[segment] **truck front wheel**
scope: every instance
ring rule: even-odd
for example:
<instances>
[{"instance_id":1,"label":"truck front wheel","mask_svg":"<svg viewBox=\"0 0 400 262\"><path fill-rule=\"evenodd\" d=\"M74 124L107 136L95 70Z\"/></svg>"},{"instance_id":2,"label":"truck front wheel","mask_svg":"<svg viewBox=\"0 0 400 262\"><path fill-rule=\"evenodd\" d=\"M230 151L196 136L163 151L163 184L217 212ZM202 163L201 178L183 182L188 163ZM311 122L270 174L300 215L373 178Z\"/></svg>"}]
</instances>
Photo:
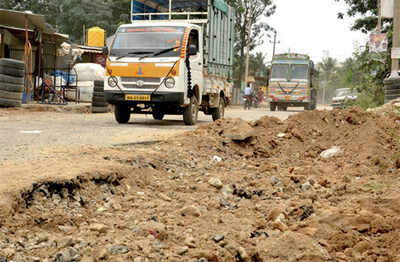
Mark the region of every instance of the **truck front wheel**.
<instances>
[{"instance_id":1,"label":"truck front wheel","mask_svg":"<svg viewBox=\"0 0 400 262\"><path fill-rule=\"evenodd\" d=\"M195 125L197 121L198 115L198 104L196 96L193 95L190 99L190 104L184 109L183 118L185 124L188 125Z\"/></svg>"},{"instance_id":2,"label":"truck front wheel","mask_svg":"<svg viewBox=\"0 0 400 262\"><path fill-rule=\"evenodd\" d=\"M219 106L217 108L213 108L211 109L212 113L212 117L213 121L215 121L224 117L225 109L225 102L223 97L220 97L219 102Z\"/></svg>"},{"instance_id":3,"label":"truck front wheel","mask_svg":"<svg viewBox=\"0 0 400 262\"><path fill-rule=\"evenodd\" d=\"M114 113L116 121L120 124L124 124L128 123L128 122L130 118L131 113L130 111L130 107L122 105L115 105Z\"/></svg>"}]
</instances>

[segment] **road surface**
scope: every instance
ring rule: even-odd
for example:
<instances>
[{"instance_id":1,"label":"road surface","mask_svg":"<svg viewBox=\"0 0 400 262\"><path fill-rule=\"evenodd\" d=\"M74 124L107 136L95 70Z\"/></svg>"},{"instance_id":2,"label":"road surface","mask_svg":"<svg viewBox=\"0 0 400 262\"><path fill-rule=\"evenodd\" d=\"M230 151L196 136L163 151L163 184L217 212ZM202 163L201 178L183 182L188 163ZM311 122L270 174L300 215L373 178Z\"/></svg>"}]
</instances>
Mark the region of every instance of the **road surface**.
<instances>
[{"instance_id":1,"label":"road surface","mask_svg":"<svg viewBox=\"0 0 400 262\"><path fill-rule=\"evenodd\" d=\"M152 115L132 115L129 124L123 125L117 124L112 113L104 114L81 114L46 112L26 112L15 114L0 114L0 162L14 161L33 160L40 159L45 156L42 152L50 148L65 148L90 145L99 146L108 146L128 144L160 140L183 133L186 131L197 128L193 126L185 126L181 116L166 116L163 121L153 120ZM291 115L303 111L290 110L286 112L271 112L264 108L245 110L238 107L227 109L225 118L241 118L248 121L256 120L264 116L274 116L283 120ZM200 112L198 125L206 124L211 122L211 116L206 116Z\"/></svg>"}]
</instances>

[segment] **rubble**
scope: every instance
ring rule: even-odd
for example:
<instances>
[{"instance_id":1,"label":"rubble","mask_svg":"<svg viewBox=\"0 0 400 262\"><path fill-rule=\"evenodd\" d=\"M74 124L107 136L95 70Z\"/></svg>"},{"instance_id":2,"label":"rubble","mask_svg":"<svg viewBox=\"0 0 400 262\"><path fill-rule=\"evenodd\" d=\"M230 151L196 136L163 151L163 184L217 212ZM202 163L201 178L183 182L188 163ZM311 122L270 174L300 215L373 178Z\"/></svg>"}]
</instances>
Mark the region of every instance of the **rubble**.
<instances>
[{"instance_id":1,"label":"rubble","mask_svg":"<svg viewBox=\"0 0 400 262\"><path fill-rule=\"evenodd\" d=\"M91 161L97 161L97 171L78 175L74 180L60 181L55 178L47 178L22 192L7 195L7 201L0 206L8 214L0 217L0 259L32 261L62 261L75 257L82 257L81 261L207 261L211 262L250 261L398 261L400 222L399 164L400 154L400 125L396 115L381 115L355 108L343 110L300 112L284 122L267 116L251 124L239 119L219 120L178 137L139 149L134 147L108 148L84 152ZM229 134L237 134L237 127L245 127L248 138L233 141ZM328 158L321 157L321 153L335 145L342 152ZM214 160L217 155L221 161Z\"/></svg>"}]
</instances>

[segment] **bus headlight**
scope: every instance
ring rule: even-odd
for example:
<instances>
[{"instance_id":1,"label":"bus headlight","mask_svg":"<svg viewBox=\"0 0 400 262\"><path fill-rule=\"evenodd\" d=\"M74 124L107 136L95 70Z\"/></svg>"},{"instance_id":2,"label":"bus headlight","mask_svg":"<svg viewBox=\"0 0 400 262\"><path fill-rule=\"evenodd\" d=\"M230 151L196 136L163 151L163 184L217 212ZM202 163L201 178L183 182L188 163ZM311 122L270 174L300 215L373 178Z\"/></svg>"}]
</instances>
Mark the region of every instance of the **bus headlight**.
<instances>
[{"instance_id":1,"label":"bus headlight","mask_svg":"<svg viewBox=\"0 0 400 262\"><path fill-rule=\"evenodd\" d=\"M108 85L111 87L116 87L118 85L118 81L117 77L113 76L112 76L108 78Z\"/></svg>"},{"instance_id":2,"label":"bus headlight","mask_svg":"<svg viewBox=\"0 0 400 262\"><path fill-rule=\"evenodd\" d=\"M172 88L176 87L175 86L175 79L170 77L166 78L164 82L166 87L171 89Z\"/></svg>"}]
</instances>

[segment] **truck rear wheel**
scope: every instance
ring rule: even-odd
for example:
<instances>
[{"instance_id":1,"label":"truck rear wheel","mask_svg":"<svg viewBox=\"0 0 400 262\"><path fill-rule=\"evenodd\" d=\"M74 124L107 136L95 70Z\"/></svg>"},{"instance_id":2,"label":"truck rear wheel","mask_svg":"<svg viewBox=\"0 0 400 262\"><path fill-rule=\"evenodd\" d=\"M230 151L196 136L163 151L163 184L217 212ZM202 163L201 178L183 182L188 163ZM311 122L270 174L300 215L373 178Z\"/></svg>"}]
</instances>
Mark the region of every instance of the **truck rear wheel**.
<instances>
[{"instance_id":1,"label":"truck rear wheel","mask_svg":"<svg viewBox=\"0 0 400 262\"><path fill-rule=\"evenodd\" d=\"M276 105L276 104L271 102L270 105L270 111L275 111L277 106Z\"/></svg>"},{"instance_id":2,"label":"truck rear wheel","mask_svg":"<svg viewBox=\"0 0 400 262\"><path fill-rule=\"evenodd\" d=\"M185 124L188 125L195 125L197 121L198 115L198 104L196 96L193 95L190 99L190 104L184 109L183 118Z\"/></svg>"},{"instance_id":3,"label":"truck rear wheel","mask_svg":"<svg viewBox=\"0 0 400 262\"><path fill-rule=\"evenodd\" d=\"M287 106L285 105L278 105L278 111L287 111Z\"/></svg>"},{"instance_id":4,"label":"truck rear wheel","mask_svg":"<svg viewBox=\"0 0 400 262\"><path fill-rule=\"evenodd\" d=\"M225 109L225 102L223 97L220 97L219 101L219 105L218 108L212 108L212 117L213 121L215 121L224 117Z\"/></svg>"},{"instance_id":5,"label":"truck rear wheel","mask_svg":"<svg viewBox=\"0 0 400 262\"><path fill-rule=\"evenodd\" d=\"M304 110L311 111L309 110L313 110L313 105L314 104L311 103L307 104L305 107L304 105Z\"/></svg>"},{"instance_id":6,"label":"truck rear wheel","mask_svg":"<svg viewBox=\"0 0 400 262\"><path fill-rule=\"evenodd\" d=\"M120 124L125 124L129 122L130 116L131 114L130 109L128 106L120 105L115 105L114 113L116 121Z\"/></svg>"}]
</instances>

